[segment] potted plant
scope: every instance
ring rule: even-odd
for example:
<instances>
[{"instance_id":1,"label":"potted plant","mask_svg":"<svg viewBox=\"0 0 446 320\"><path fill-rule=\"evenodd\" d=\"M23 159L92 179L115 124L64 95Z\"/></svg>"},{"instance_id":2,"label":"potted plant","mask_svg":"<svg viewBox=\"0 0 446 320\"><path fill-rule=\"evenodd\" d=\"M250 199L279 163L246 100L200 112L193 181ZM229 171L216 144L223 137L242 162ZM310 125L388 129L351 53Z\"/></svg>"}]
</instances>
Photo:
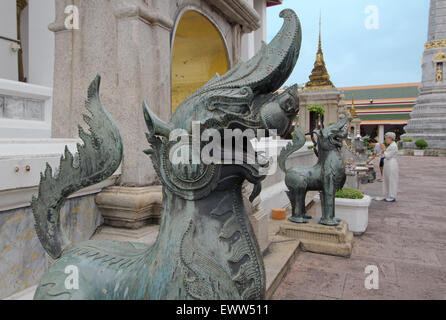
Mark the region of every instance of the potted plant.
<instances>
[{"instance_id":1,"label":"potted plant","mask_svg":"<svg viewBox=\"0 0 446 320\"><path fill-rule=\"evenodd\" d=\"M398 144L401 145L402 149L413 149L414 146L413 139L411 136L403 135L404 136L401 136L402 141L401 139Z\"/></svg>"},{"instance_id":2,"label":"potted plant","mask_svg":"<svg viewBox=\"0 0 446 320\"><path fill-rule=\"evenodd\" d=\"M371 197L362 193L361 191L349 188L344 188L336 192L335 205L335 216L340 219L345 221L349 225L349 229L356 235L361 235L366 231L368 223L368 209L371 203ZM314 201L316 206L316 217L318 220L321 216L321 208L320 197L319 194L314 197Z\"/></svg>"},{"instance_id":3,"label":"potted plant","mask_svg":"<svg viewBox=\"0 0 446 320\"><path fill-rule=\"evenodd\" d=\"M414 155L417 156L424 156L425 149L428 147L428 143L424 140L422 139L420 139L416 141L415 144L417 148L417 149L414 150Z\"/></svg>"}]
</instances>

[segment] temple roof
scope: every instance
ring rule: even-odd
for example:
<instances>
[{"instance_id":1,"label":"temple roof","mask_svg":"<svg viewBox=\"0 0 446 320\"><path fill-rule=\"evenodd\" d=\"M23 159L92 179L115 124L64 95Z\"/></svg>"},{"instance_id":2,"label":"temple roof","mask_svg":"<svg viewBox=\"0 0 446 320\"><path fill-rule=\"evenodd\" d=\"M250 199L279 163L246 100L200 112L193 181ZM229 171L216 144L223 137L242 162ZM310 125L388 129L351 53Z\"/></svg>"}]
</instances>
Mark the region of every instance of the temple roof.
<instances>
[{"instance_id":1,"label":"temple roof","mask_svg":"<svg viewBox=\"0 0 446 320\"><path fill-rule=\"evenodd\" d=\"M310 76L309 77L310 81L306 83L306 84L303 90L323 90L327 89L336 88L330 80L330 77L326 68L325 62L324 60L322 48L321 31L321 20L320 18L319 27L319 38L318 49L315 62L314 67Z\"/></svg>"},{"instance_id":2,"label":"temple roof","mask_svg":"<svg viewBox=\"0 0 446 320\"><path fill-rule=\"evenodd\" d=\"M344 94L344 103L349 110L353 103L355 112L361 121L361 125L377 125L381 124L390 125L405 125L410 118L410 114L415 104L418 93L418 88L421 83L406 83L402 84L380 85L337 88Z\"/></svg>"}]
</instances>

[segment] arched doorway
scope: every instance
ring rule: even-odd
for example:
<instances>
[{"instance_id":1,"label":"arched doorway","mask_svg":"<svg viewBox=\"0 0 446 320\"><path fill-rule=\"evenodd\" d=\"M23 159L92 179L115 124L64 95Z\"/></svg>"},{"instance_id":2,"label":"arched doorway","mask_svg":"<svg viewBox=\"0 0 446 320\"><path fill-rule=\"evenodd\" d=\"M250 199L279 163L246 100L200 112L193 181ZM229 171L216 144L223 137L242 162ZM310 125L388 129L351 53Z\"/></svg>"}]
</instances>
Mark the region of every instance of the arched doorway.
<instances>
[{"instance_id":1,"label":"arched doorway","mask_svg":"<svg viewBox=\"0 0 446 320\"><path fill-rule=\"evenodd\" d=\"M171 83L172 107L172 113L176 108L184 99L203 85L217 73L221 75L227 72L229 68L227 53L225 45L221 35L217 28L204 16L196 11L191 10L185 12L181 17L177 27L173 42Z\"/></svg>"}]
</instances>

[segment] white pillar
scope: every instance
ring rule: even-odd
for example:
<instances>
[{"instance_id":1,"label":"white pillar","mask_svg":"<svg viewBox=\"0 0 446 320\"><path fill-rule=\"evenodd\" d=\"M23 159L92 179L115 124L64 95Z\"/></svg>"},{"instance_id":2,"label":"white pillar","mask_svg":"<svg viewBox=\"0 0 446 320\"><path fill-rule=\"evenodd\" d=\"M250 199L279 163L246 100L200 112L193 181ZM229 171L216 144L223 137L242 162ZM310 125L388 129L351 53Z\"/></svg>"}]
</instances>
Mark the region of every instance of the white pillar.
<instances>
[{"instance_id":1,"label":"white pillar","mask_svg":"<svg viewBox=\"0 0 446 320\"><path fill-rule=\"evenodd\" d=\"M246 61L253 57L255 53L255 49L254 32L249 32L251 33L247 33L243 34L242 38L241 51L241 60ZM253 7L253 0L247 0L246 2L251 6Z\"/></svg>"},{"instance_id":2,"label":"white pillar","mask_svg":"<svg viewBox=\"0 0 446 320\"><path fill-rule=\"evenodd\" d=\"M259 29L254 32L254 38L255 52L259 51L260 50L262 41L266 42L267 40L267 10L266 1L264 0L254 0L254 8L260 17L260 23L261 25Z\"/></svg>"},{"instance_id":3,"label":"white pillar","mask_svg":"<svg viewBox=\"0 0 446 320\"><path fill-rule=\"evenodd\" d=\"M28 44L29 52L28 57L29 61L28 68L28 82L33 84L50 87L53 87L54 60L55 52L54 33L48 29L48 25L55 21L55 4L54 0L41 0L39 1L29 1L28 5L29 9L28 13L29 17L28 28L29 35Z\"/></svg>"},{"instance_id":4,"label":"white pillar","mask_svg":"<svg viewBox=\"0 0 446 320\"><path fill-rule=\"evenodd\" d=\"M254 34L253 32L245 34L242 37L242 52L241 57L243 61L246 61L253 57L255 53Z\"/></svg>"},{"instance_id":5,"label":"white pillar","mask_svg":"<svg viewBox=\"0 0 446 320\"><path fill-rule=\"evenodd\" d=\"M254 9L255 9L260 18L260 28L252 32L242 35L242 43L241 56L242 60L246 61L253 57L261 48L262 41L266 42L267 38L267 5L266 0L245 0Z\"/></svg>"},{"instance_id":6,"label":"white pillar","mask_svg":"<svg viewBox=\"0 0 446 320\"><path fill-rule=\"evenodd\" d=\"M384 125L379 125L378 128L378 139L380 143L383 143L384 141Z\"/></svg>"}]
</instances>

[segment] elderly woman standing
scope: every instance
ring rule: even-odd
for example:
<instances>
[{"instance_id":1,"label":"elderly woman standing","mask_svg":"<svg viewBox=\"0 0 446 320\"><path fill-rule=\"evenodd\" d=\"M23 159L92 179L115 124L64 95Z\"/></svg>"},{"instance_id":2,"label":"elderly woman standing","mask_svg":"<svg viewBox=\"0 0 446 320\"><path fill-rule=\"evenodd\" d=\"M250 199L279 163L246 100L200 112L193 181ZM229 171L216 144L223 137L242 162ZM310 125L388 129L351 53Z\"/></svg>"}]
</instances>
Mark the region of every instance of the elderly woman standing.
<instances>
[{"instance_id":1,"label":"elderly woman standing","mask_svg":"<svg viewBox=\"0 0 446 320\"><path fill-rule=\"evenodd\" d=\"M384 152L384 190L385 201L390 202L396 201L398 189L399 174L399 170L398 163L396 157L398 153L398 147L395 141L396 137L396 134L392 132L385 133L385 141L388 146Z\"/></svg>"}]
</instances>

